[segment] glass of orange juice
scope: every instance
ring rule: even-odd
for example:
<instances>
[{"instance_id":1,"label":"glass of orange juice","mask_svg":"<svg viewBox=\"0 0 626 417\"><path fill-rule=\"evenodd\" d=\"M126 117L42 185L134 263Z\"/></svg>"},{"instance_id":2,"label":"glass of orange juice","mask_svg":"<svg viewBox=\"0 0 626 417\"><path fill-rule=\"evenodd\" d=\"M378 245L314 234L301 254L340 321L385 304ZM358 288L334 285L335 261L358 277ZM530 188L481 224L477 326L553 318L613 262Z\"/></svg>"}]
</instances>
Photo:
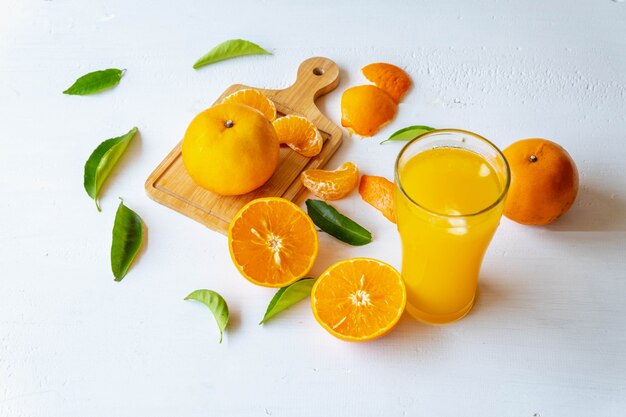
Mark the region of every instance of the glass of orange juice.
<instances>
[{"instance_id":1,"label":"glass of orange juice","mask_svg":"<svg viewBox=\"0 0 626 417\"><path fill-rule=\"evenodd\" d=\"M501 151L485 138L471 132L454 129L443 129L426 133L408 143L401 151L397 158L395 168L395 204L398 228L402 243L402 273L407 289L407 310L415 319L432 324L444 324L460 319L470 311L474 302L482 259L500 221L504 202L510 183L510 172L508 164Z\"/></svg>"}]
</instances>

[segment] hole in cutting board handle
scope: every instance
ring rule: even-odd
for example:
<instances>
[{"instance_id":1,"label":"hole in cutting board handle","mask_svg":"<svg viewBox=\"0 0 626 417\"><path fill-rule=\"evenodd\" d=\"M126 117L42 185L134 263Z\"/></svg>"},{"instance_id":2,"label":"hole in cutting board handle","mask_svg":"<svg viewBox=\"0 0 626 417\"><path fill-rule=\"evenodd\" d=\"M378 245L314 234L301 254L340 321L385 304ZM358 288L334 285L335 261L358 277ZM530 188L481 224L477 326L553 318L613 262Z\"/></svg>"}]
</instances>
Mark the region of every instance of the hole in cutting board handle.
<instances>
[{"instance_id":1,"label":"hole in cutting board handle","mask_svg":"<svg viewBox=\"0 0 626 417\"><path fill-rule=\"evenodd\" d=\"M323 68L318 67L314 68L313 71L312 71L314 75L319 76L323 75L325 71L324 70Z\"/></svg>"}]
</instances>

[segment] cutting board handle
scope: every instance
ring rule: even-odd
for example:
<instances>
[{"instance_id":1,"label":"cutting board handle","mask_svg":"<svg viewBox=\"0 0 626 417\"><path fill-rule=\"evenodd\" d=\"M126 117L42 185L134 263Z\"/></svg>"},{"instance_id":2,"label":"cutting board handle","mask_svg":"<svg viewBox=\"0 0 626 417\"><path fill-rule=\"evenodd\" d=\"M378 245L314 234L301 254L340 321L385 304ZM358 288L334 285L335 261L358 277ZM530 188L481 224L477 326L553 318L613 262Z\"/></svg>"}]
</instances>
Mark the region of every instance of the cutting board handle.
<instances>
[{"instance_id":1,"label":"cutting board handle","mask_svg":"<svg viewBox=\"0 0 626 417\"><path fill-rule=\"evenodd\" d=\"M297 78L293 85L285 89L281 90L275 92L275 100L290 103L293 110L297 111L306 115L314 102L319 96L326 94L336 88L339 82L339 69L335 62L327 58L321 57L312 57L302 62L298 69Z\"/></svg>"}]
</instances>

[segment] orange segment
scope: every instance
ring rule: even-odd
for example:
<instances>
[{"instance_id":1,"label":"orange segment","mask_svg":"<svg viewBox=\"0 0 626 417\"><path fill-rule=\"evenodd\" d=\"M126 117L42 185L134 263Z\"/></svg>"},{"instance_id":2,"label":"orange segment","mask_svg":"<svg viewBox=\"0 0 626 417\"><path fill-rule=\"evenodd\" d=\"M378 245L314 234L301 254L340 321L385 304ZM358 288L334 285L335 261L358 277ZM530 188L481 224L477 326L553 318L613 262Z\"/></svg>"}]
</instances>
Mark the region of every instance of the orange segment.
<instances>
[{"instance_id":1,"label":"orange segment","mask_svg":"<svg viewBox=\"0 0 626 417\"><path fill-rule=\"evenodd\" d=\"M300 154L307 157L312 157L318 155L321 151L323 144L323 139L317 128L309 121L303 117L295 115L289 115L277 119L272 123L275 129L280 143L285 144Z\"/></svg>"},{"instance_id":2,"label":"orange segment","mask_svg":"<svg viewBox=\"0 0 626 417\"><path fill-rule=\"evenodd\" d=\"M267 119L271 122L276 119L277 113L274 103L259 91L255 89L243 89L231 94L223 99L222 103L235 103L245 105L253 108L264 114Z\"/></svg>"},{"instance_id":3,"label":"orange segment","mask_svg":"<svg viewBox=\"0 0 626 417\"><path fill-rule=\"evenodd\" d=\"M350 193L356 187L359 177L358 167L353 162L346 162L334 171L317 169L309 169L302 172L301 176L301 180L304 186L310 190L314 195L328 201L341 199Z\"/></svg>"},{"instance_id":4,"label":"orange segment","mask_svg":"<svg viewBox=\"0 0 626 417\"><path fill-rule=\"evenodd\" d=\"M397 111L397 104L384 90L372 85L362 85L347 89L342 96L341 102L342 120L341 119L342 126L346 127L353 132L362 136L372 136L381 128L393 119Z\"/></svg>"},{"instance_id":5,"label":"orange segment","mask_svg":"<svg viewBox=\"0 0 626 417\"><path fill-rule=\"evenodd\" d=\"M383 177L363 175L359 185L359 193L364 201L371 205L378 210L388 219L392 222L396 224L396 216L394 206L394 199L395 187L394 183Z\"/></svg>"},{"instance_id":6,"label":"orange segment","mask_svg":"<svg viewBox=\"0 0 626 417\"><path fill-rule=\"evenodd\" d=\"M312 288L311 299L313 313L317 321L331 334L345 341L368 341L384 335L396 325L404 310L406 303L406 289L400 273L388 264L374 259L364 258L353 258L336 263L326 270L318 279Z\"/></svg>"},{"instance_id":7,"label":"orange segment","mask_svg":"<svg viewBox=\"0 0 626 417\"><path fill-rule=\"evenodd\" d=\"M406 93L411 88L412 83L407 73L400 68L394 65L386 63L372 63L362 68L362 73L367 79L386 92L397 102L400 102Z\"/></svg>"},{"instance_id":8,"label":"orange segment","mask_svg":"<svg viewBox=\"0 0 626 417\"><path fill-rule=\"evenodd\" d=\"M276 197L255 199L242 208L233 219L229 227L228 240L231 257L236 267L245 278L258 285L269 287L282 287L297 281L310 271L318 252L318 237L314 224L307 214L291 201Z\"/></svg>"}]
</instances>

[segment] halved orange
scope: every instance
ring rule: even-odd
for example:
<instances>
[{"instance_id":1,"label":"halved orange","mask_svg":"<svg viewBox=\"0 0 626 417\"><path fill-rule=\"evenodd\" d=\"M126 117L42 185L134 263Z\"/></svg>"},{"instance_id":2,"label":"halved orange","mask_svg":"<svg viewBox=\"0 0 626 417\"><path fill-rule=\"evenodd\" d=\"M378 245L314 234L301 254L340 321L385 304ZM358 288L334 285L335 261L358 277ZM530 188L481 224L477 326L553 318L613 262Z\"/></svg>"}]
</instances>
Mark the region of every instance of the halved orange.
<instances>
[{"instance_id":1,"label":"halved orange","mask_svg":"<svg viewBox=\"0 0 626 417\"><path fill-rule=\"evenodd\" d=\"M395 187L394 183L383 177L375 176L362 175L359 187L359 193L363 200L378 210L388 219L392 222L397 223L394 205L394 199Z\"/></svg>"},{"instance_id":2,"label":"halved orange","mask_svg":"<svg viewBox=\"0 0 626 417\"><path fill-rule=\"evenodd\" d=\"M359 178L359 172L357 166L351 162L346 162L335 170L308 169L302 172L301 176L301 180L304 186L310 190L314 195L325 200L329 201L341 199L350 193L357 185Z\"/></svg>"},{"instance_id":3,"label":"halved orange","mask_svg":"<svg viewBox=\"0 0 626 417\"><path fill-rule=\"evenodd\" d=\"M288 115L277 119L272 123L275 129L280 143L285 144L300 154L307 157L312 157L318 155L321 151L323 144L323 139L318 129L307 119L301 116L295 115Z\"/></svg>"},{"instance_id":4,"label":"halved orange","mask_svg":"<svg viewBox=\"0 0 626 417\"><path fill-rule=\"evenodd\" d=\"M254 89L242 89L231 94L223 99L221 103L235 103L245 105L253 108L264 114L267 119L271 122L276 119L277 113L274 103L258 90Z\"/></svg>"},{"instance_id":5,"label":"halved orange","mask_svg":"<svg viewBox=\"0 0 626 417\"><path fill-rule=\"evenodd\" d=\"M347 341L368 341L382 336L391 330L398 322L406 306L406 291L404 282L399 272L391 266L381 261L368 258L354 258L337 262L326 270L317 280L312 288L311 299L313 313L317 321L332 335Z\"/></svg>"},{"instance_id":6,"label":"halved orange","mask_svg":"<svg viewBox=\"0 0 626 417\"><path fill-rule=\"evenodd\" d=\"M233 263L244 277L255 284L268 287L282 287L290 284L305 276L312 267L318 252L318 236L313 222L305 212L289 200L276 197L254 199L244 206L235 216L231 222L228 234L229 249Z\"/></svg>"},{"instance_id":7,"label":"halved orange","mask_svg":"<svg viewBox=\"0 0 626 417\"><path fill-rule=\"evenodd\" d=\"M367 79L386 92L394 99L396 103L400 102L406 93L410 88L412 84L411 79L405 71L394 65L386 63L372 63L362 68L362 73Z\"/></svg>"},{"instance_id":8,"label":"halved orange","mask_svg":"<svg viewBox=\"0 0 626 417\"><path fill-rule=\"evenodd\" d=\"M397 111L397 103L383 90L373 85L360 85L348 89L343 93L341 101L341 109L342 115L341 124L353 133L363 136L372 136L385 125L389 123L395 116Z\"/></svg>"}]
</instances>

